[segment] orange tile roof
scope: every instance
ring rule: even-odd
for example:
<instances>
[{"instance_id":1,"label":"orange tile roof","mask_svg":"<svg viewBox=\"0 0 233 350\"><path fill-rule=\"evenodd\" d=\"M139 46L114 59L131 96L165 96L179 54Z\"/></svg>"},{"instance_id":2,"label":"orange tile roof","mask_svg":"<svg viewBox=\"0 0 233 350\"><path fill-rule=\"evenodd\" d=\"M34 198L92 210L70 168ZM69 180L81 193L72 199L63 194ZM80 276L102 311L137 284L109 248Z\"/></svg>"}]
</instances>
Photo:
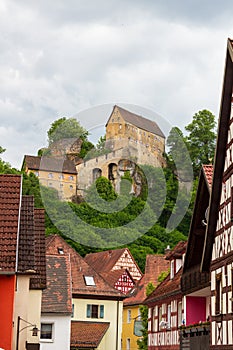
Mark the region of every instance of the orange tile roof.
<instances>
[{"instance_id":1,"label":"orange tile roof","mask_svg":"<svg viewBox=\"0 0 233 350\"><path fill-rule=\"evenodd\" d=\"M57 235L51 235L46 238L46 254L58 254L58 248L62 248L64 253L70 255L71 266L72 284L72 293L77 295L96 296L101 296L115 298L124 298L124 295L110 285L77 253L61 236ZM85 281L84 276L91 276L94 278L95 286L90 286L86 285Z\"/></svg>"},{"instance_id":2,"label":"orange tile roof","mask_svg":"<svg viewBox=\"0 0 233 350\"><path fill-rule=\"evenodd\" d=\"M70 345L71 349L74 348L78 348L93 349L98 347L100 343L107 331L109 327L110 323L108 322L96 322L76 321L72 321L71 324L71 338Z\"/></svg>"},{"instance_id":3,"label":"orange tile roof","mask_svg":"<svg viewBox=\"0 0 233 350\"><path fill-rule=\"evenodd\" d=\"M161 272L165 272L168 271L169 267L169 261L165 260L165 256L163 255L147 255L146 260L145 273L144 275L135 287L129 294L128 299L127 297L124 301L124 306L133 305L137 305L142 304L144 300L146 297L146 288L149 282L153 283L156 287L158 284L158 278L161 273Z\"/></svg>"},{"instance_id":4,"label":"orange tile roof","mask_svg":"<svg viewBox=\"0 0 233 350\"><path fill-rule=\"evenodd\" d=\"M0 268L1 272L10 272L14 273L17 268L17 264L16 260L17 254L16 252L17 248L17 237L19 229L20 198L21 192L21 175L8 175L2 174L0 177Z\"/></svg>"},{"instance_id":5,"label":"orange tile roof","mask_svg":"<svg viewBox=\"0 0 233 350\"><path fill-rule=\"evenodd\" d=\"M72 310L72 305L71 282L71 269L69 257L68 255L47 255L46 258L47 282L47 287L42 293L42 307L41 309L42 313L52 313L67 314L71 314Z\"/></svg>"}]
</instances>

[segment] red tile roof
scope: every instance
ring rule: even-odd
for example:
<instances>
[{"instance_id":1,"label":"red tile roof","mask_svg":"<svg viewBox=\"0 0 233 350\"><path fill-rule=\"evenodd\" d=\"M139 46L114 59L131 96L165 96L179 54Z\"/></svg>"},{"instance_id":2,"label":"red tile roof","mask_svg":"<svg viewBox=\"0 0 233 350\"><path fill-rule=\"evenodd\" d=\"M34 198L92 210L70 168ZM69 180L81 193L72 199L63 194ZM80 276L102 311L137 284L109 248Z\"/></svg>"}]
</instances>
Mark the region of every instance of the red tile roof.
<instances>
[{"instance_id":1,"label":"red tile roof","mask_svg":"<svg viewBox=\"0 0 233 350\"><path fill-rule=\"evenodd\" d=\"M47 282L47 287L42 293L42 306L41 313L48 313L71 314L72 310L71 280L71 269L69 257L68 255L47 255L46 258Z\"/></svg>"},{"instance_id":2,"label":"red tile roof","mask_svg":"<svg viewBox=\"0 0 233 350\"><path fill-rule=\"evenodd\" d=\"M93 267L97 272L101 272L105 271L110 272L114 266L124 252L126 248L121 248L123 249L108 250L100 252L87 254L85 257L85 261Z\"/></svg>"},{"instance_id":3,"label":"red tile roof","mask_svg":"<svg viewBox=\"0 0 233 350\"><path fill-rule=\"evenodd\" d=\"M203 165L203 171L208 184L210 189L211 189L212 185L213 171L213 165Z\"/></svg>"},{"instance_id":4,"label":"red tile roof","mask_svg":"<svg viewBox=\"0 0 233 350\"><path fill-rule=\"evenodd\" d=\"M120 298L124 299L124 295L108 284L83 258L59 235L53 235L46 238L46 254L58 254L58 248L62 248L64 253L70 255L71 266L72 284L72 293L76 295L93 296L103 296L107 298L109 297L118 299ZM84 276L92 276L95 282L95 286L90 286L86 285L85 281Z\"/></svg>"},{"instance_id":5,"label":"red tile roof","mask_svg":"<svg viewBox=\"0 0 233 350\"><path fill-rule=\"evenodd\" d=\"M172 279L170 278L170 274L166 277L164 281L161 282L150 296L146 298L144 304L148 304L168 297L175 294L181 293L181 279L183 268L179 268L181 269L176 273ZM178 259L182 258L182 256L185 252L186 250L187 242L180 241L173 249L172 251L167 254L166 259L170 260L178 258Z\"/></svg>"},{"instance_id":6,"label":"red tile roof","mask_svg":"<svg viewBox=\"0 0 233 350\"><path fill-rule=\"evenodd\" d=\"M181 293L181 281L182 271L182 267L175 275L173 279L170 278L170 273L163 282L159 285L158 286L150 296L145 299L144 304L149 304L155 302L159 300L167 299L169 296L174 295Z\"/></svg>"},{"instance_id":7,"label":"red tile roof","mask_svg":"<svg viewBox=\"0 0 233 350\"><path fill-rule=\"evenodd\" d=\"M161 273L164 272L168 271L169 267L169 261L165 260L165 256L163 255L147 255L146 260L145 274L144 275L129 295L129 297L124 300L124 306L133 305L137 305L142 304L144 300L146 297L146 290L147 284L151 282L155 286L159 285L158 284L158 278Z\"/></svg>"},{"instance_id":8,"label":"red tile roof","mask_svg":"<svg viewBox=\"0 0 233 350\"><path fill-rule=\"evenodd\" d=\"M19 229L20 198L21 190L21 175L5 175L1 174L0 177L0 268L1 272L10 272L15 273L17 266L16 267L17 248L17 237Z\"/></svg>"},{"instance_id":9,"label":"red tile roof","mask_svg":"<svg viewBox=\"0 0 233 350\"><path fill-rule=\"evenodd\" d=\"M94 322L76 321L72 321L71 324L71 338L70 345L71 349L74 348L78 348L93 349L98 347L100 343L107 331L109 327L110 323L106 322Z\"/></svg>"},{"instance_id":10,"label":"red tile roof","mask_svg":"<svg viewBox=\"0 0 233 350\"><path fill-rule=\"evenodd\" d=\"M42 289L46 288L46 270L45 247L45 222L44 209L40 209L36 208L35 210L34 208L34 228L35 232L34 236L35 258L35 268L36 272L37 272L35 276L31 277L30 282L30 289Z\"/></svg>"},{"instance_id":11,"label":"red tile roof","mask_svg":"<svg viewBox=\"0 0 233 350\"><path fill-rule=\"evenodd\" d=\"M143 275L142 274L138 266L128 248L122 248L120 249L110 250L94 253L87 254L85 257L85 261L90 265L98 272L110 272L114 267L117 263L118 261L126 250L132 259L133 262L138 270L139 274ZM127 266L123 266L123 268L127 268Z\"/></svg>"},{"instance_id":12,"label":"red tile roof","mask_svg":"<svg viewBox=\"0 0 233 350\"><path fill-rule=\"evenodd\" d=\"M40 279L40 284L35 288L45 288L46 281L45 264L45 249L38 254L38 248L37 239L40 239L40 244L45 241L44 220L41 216L37 221L37 214L34 215L34 201L33 196L21 196L21 176L17 175L0 175L0 266L1 272L12 273L27 273L34 274L31 279L35 281L35 278Z\"/></svg>"},{"instance_id":13,"label":"red tile roof","mask_svg":"<svg viewBox=\"0 0 233 350\"><path fill-rule=\"evenodd\" d=\"M51 157L45 157L25 155L24 157L23 166L24 167L26 166L28 169L33 170L41 170L59 172L67 173L72 174L77 174L77 171L74 163L70 160L65 160L57 158Z\"/></svg>"}]
</instances>

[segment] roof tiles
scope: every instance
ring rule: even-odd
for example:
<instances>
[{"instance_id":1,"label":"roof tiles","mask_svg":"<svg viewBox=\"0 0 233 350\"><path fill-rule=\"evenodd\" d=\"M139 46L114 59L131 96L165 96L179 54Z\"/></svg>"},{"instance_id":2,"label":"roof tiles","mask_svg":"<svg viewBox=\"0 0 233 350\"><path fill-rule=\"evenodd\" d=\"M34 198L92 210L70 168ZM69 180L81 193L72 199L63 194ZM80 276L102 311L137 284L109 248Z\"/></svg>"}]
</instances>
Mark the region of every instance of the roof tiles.
<instances>
[{"instance_id":1,"label":"roof tiles","mask_svg":"<svg viewBox=\"0 0 233 350\"><path fill-rule=\"evenodd\" d=\"M16 263L17 253L17 239L19 223L20 204L21 186L21 175L8 175L2 174L0 177L0 267L1 271L10 272L15 272L17 267L17 261Z\"/></svg>"},{"instance_id":2,"label":"roof tiles","mask_svg":"<svg viewBox=\"0 0 233 350\"><path fill-rule=\"evenodd\" d=\"M67 255L47 255L46 258L47 282L47 287L42 293L42 313L52 313L67 314L71 314L72 310L71 280L71 270L69 256Z\"/></svg>"},{"instance_id":3,"label":"roof tiles","mask_svg":"<svg viewBox=\"0 0 233 350\"><path fill-rule=\"evenodd\" d=\"M46 254L58 254L58 248L62 249L62 253L70 256L71 267L72 283L72 293L77 295L98 296L103 296L107 298L109 297L118 299L119 298L124 298L123 294L118 291L107 283L78 253L59 235L53 235L47 237L46 242ZM84 277L87 276L92 276L94 280L95 284L94 286L86 285Z\"/></svg>"},{"instance_id":4,"label":"roof tiles","mask_svg":"<svg viewBox=\"0 0 233 350\"><path fill-rule=\"evenodd\" d=\"M203 168L204 174L210 189L211 189L212 185L213 171L213 165L203 165Z\"/></svg>"},{"instance_id":5,"label":"roof tiles","mask_svg":"<svg viewBox=\"0 0 233 350\"><path fill-rule=\"evenodd\" d=\"M32 170L38 170L51 171L67 173L72 174L77 174L77 171L75 165L71 160L67 160L51 157L45 157L25 155L23 164L29 169Z\"/></svg>"},{"instance_id":6,"label":"roof tiles","mask_svg":"<svg viewBox=\"0 0 233 350\"><path fill-rule=\"evenodd\" d=\"M157 123L149 119L143 117L139 115L129 111L123 108L116 105L115 105L113 109L118 108L119 111L124 120L129 123L136 126L141 129L144 130L148 131L154 134L162 137L165 138L164 134L163 133L157 124ZM109 121L111 117L112 116L110 116Z\"/></svg>"},{"instance_id":7,"label":"roof tiles","mask_svg":"<svg viewBox=\"0 0 233 350\"><path fill-rule=\"evenodd\" d=\"M92 322L76 321L72 321L71 324L71 340L70 344L71 348L71 350L73 346L76 350L76 347L80 348L91 349L97 348L103 338L109 327L110 323L106 322Z\"/></svg>"},{"instance_id":8,"label":"roof tiles","mask_svg":"<svg viewBox=\"0 0 233 350\"><path fill-rule=\"evenodd\" d=\"M45 222L44 209L40 209L36 208L34 211L34 241L35 261L35 265L36 275L30 278L30 289L44 289L46 286L46 272L45 249Z\"/></svg>"}]
</instances>

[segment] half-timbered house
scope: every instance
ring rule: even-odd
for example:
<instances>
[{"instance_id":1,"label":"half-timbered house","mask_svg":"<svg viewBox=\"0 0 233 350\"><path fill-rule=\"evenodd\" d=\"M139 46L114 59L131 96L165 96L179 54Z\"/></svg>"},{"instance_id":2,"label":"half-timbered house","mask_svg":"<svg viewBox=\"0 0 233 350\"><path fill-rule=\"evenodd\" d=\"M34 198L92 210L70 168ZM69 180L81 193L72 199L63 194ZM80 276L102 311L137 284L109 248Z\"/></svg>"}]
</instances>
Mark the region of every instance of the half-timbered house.
<instances>
[{"instance_id":1,"label":"half-timbered house","mask_svg":"<svg viewBox=\"0 0 233 350\"><path fill-rule=\"evenodd\" d=\"M179 242L173 250L167 254L166 259L170 260L170 273L165 279L144 302L148 307L148 350L168 349L177 350L179 349L179 326L182 325L184 317L184 309L182 301L181 282L182 268L187 242Z\"/></svg>"},{"instance_id":2,"label":"half-timbered house","mask_svg":"<svg viewBox=\"0 0 233 350\"><path fill-rule=\"evenodd\" d=\"M205 237L204 250L201 267L203 272L210 271L211 277L211 336L210 349L233 349L233 304L232 300L233 292L233 228L232 224L233 220L233 110L232 106L233 74L233 41L228 39L223 87L218 130L218 134L214 168L212 189L208 217L208 223Z\"/></svg>"},{"instance_id":3,"label":"half-timbered house","mask_svg":"<svg viewBox=\"0 0 233 350\"><path fill-rule=\"evenodd\" d=\"M85 257L85 261L95 269L99 273L109 273L112 271L127 269L134 280L135 281L140 280L142 273L136 262L133 257L128 248L124 248L120 249L110 250L100 252L87 254Z\"/></svg>"}]
</instances>

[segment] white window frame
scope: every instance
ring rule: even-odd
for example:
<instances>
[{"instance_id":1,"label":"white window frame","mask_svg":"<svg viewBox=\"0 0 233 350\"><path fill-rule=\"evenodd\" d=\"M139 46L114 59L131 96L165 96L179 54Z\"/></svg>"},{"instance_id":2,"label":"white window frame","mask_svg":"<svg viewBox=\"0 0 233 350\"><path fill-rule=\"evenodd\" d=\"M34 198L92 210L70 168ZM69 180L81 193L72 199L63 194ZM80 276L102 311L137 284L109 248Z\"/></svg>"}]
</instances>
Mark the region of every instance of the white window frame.
<instances>
[{"instance_id":1,"label":"white window frame","mask_svg":"<svg viewBox=\"0 0 233 350\"><path fill-rule=\"evenodd\" d=\"M49 343L54 342L54 323L50 322L43 321L45 322L41 322L40 329L40 341L43 342L47 342ZM46 325L50 325L51 327L51 338L43 338L41 337L43 333L43 329L42 331L43 326L45 326Z\"/></svg>"}]
</instances>

